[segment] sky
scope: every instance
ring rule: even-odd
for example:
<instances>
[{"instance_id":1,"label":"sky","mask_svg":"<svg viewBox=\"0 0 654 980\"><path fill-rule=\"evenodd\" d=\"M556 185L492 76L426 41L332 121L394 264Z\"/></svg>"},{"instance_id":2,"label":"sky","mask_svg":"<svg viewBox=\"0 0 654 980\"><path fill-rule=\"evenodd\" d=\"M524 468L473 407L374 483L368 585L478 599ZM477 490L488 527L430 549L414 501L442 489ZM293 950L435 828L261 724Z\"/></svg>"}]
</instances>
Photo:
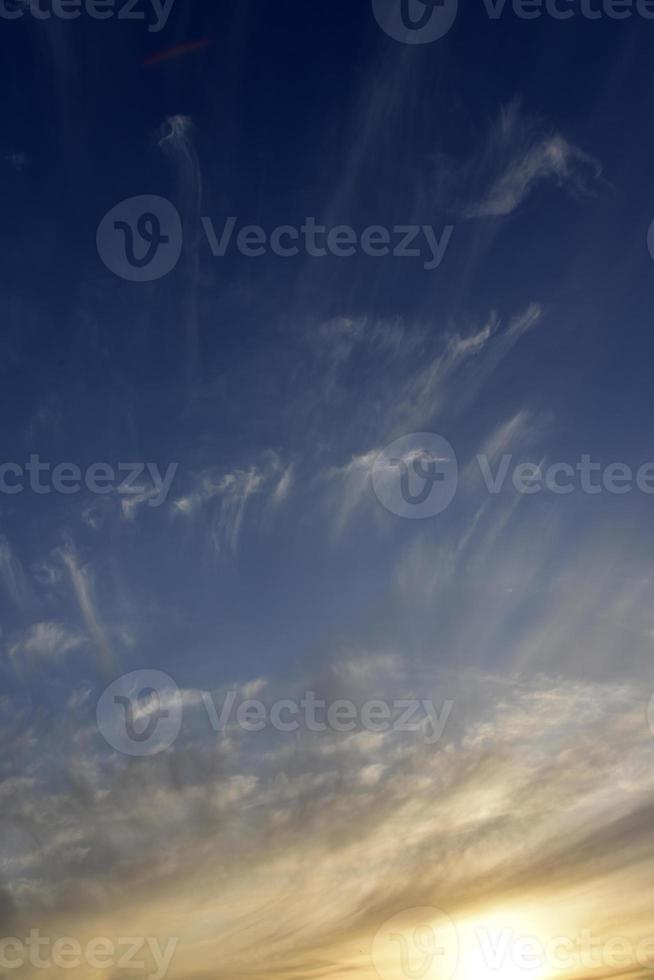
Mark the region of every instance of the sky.
<instances>
[{"instance_id":1,"label":"sky","mask_svg":"<svg viewBox=\"0 0 654 980\"><path fill-rule=\"evenodd\" d=\"M652 308L654 301L654 144L650 138L653 22L646 0L558 0L558 5L462 0L334 0L327 4L154 0L1 0L0 264L0 980L164 980L644 980L654 967L652 859L654 799Z\"/></svg>"}]
</instances>

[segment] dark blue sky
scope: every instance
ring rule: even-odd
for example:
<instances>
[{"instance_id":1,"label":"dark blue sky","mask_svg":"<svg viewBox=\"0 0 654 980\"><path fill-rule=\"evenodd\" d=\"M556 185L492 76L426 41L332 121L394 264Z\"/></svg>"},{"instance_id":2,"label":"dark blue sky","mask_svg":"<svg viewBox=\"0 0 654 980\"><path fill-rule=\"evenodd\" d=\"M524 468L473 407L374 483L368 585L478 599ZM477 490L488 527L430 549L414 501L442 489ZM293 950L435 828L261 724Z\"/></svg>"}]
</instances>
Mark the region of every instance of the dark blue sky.
<instances>
[{"instance_id":1,"label":"dark blue sky","mask_svg":"<svg viewBox=\"0 0 654 980\"><path fill-rule=\"evenodd\" d=\"M430 45L406 47L382 33L367 4L336 2L309 10L296 4L177 4L163 31L153 33L142 22L23 20L2 22L3 188L4 453L7 460L24 460L34 451L55 462L144 459L180 463L174 491L182 497L202 471L246 467L270 450L301 471L297 508L240 546L235 568L207 546L199 527L182 530L164 509L145 514L142 526L80 523L80 498L4 497L5 534L28 568L61 546L62 535L107 574L97 579L116 620L119 583L176 602L181 634L164 630L172 646L198 643L201 665L217 628L229 637L228 649L213 652L211 670L220 674L234 654L261 670L269 644L284 663L303 656L310 639L344 618L353 626L384 591L378 541L354 527L335 551L320 513L320 471L391 440L397 425L383 422L383 403L425 357L435 357L448 334L478 331L493 311L505 321L535 302L543 308L543 322L504 363L465 414L419 405L416 420L463 442L466 451L519 408L549 419L543 453L573 459L582 451L638 464L653 451L649 428L652 264L646 245L651 154L648 132L653 24L646 21L522 21L510 12L491 22L480 5L466 4L449 35ZM409 259L243 257L212 258L198 220L202 214L219 224L229 215L269 228L314 216L333 225L453 224L455 230L443 265L430 273ZM172 199L185 217L186 243L181 263L165 280L143 286L119 280L102 265L95 246L96 227L107 210L125 198L148 193ZM326 374L333 368L323 325L340 317L400 323L408 335L421 331L420 354L394 366L365 344L343 367L342 391L330 403ZM509 214L469 216L498 175L548 138L562 139L570 155L559 172L536 178ZM203 38L211 46L148 68L143 60L174 45ZM605 504L574 499L575 523L606 521ZM161 623L142 622L134 658L147 661ZM188 120L183 146L162 147L173 118ZM9 604L9 631L24 624L23 614ZM620 522L644 503L621 500ZM345 568L353 572L351 591L335 587ZM512 128L502 145L502 114ZM257 614L242 617L256 594ZM297 597L303 612L288 622Z\"/></svg>"}]
</instances>

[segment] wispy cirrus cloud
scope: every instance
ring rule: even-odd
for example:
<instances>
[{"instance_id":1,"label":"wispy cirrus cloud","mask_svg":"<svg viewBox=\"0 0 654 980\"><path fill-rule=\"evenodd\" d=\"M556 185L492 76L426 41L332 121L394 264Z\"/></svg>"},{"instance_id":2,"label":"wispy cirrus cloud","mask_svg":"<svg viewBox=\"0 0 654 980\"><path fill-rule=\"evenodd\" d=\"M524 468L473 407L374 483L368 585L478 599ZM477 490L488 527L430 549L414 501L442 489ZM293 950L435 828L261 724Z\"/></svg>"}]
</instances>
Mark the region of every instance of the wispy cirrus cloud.
<instances>
[{"instance_id":1,"label":"wispy cirrus cloud","mask_svg":"<svg viewBox=\"0 0 654 980\"><path fill-rule=\"evenodd\" d=\"M46 620L34 624L24 631L20 637L12 642L8 651L10 659L18 666L24 662L33 665L41 661L61 662L67 655L76 650L84 643L84 637L72 631L63 624L56 621Z\"/></svg>"},{"instance_id":2,"label":"wispy cirrus cloud","mask_svg":"<svg viewBox=\"0 0 654 980\"><path fill-rule=\"evenodd\" d=\"M473 403L493 374L521 338L542 321L544 311L539 303L534 302L506 322L493 311L482 326L469 332L453 331L446 335L443 348L428 364L409 376L389 412L388 423L394 430L416 428L446 409L451 417L462 413Z\"/></svg>"},{"instance_id":3,"label":"wispy cirrus cloud","mask_svg":"<svg viewBox=\"0 0 654 980\"><path fill-rule=\"evenodd\" d=\"M438 349L427 359L422 343L405 355L406 362L397 370L397 354L390 343L384 343L381 369L385 390L375 394L374 425L378 443L352 454L346 462L327 467L321 474L320 483L326 488L328 509L332 516L332 527L336 536L340 536L365 500L373 503L370 481L372 467L383 446L399 435L436 425L435 420L446 416L451 426L458 417L464 417L493 375L521 338L541 323L544 313L539 303L533 303L506 322L493 311L482 325L470 331L452 330L445 335ZM350 336L347 345L339 344L338 364L342 367L352 354L350 345L359 342ZM391 385L389 378L397 371L397 381ZM393 335L385 331L384 339Z\"/></svg>"},{"instance_id":4,"label":"wispy cirrus cloud","mask_svg":"<svg viewBox=\"0 0 654 980\"><path fill-rule=\"evenodd\" d=\"M158 147L174 168L177 181L177 194L184 227L184 248L188 258L188 289L185 300L184 316L188 358L187 367L192 378L197 370L199 354L199 333L200 327L198 286L200 278L199 264L200 216L203 193L203 181L201 163L194 142L194 125L190 115L176 114L167 117L160 128L157 140Z\"/></svg>"},{"instance_id":5,"label":"wispy cirrus cloud","mask_svg":"<svg viewBox=\"0 0 654 980\"><path fill-rule=\"evenodd\" d=\"M187 206L191 206L197 211L202 197L202 177L199 159L193 143L193 120L188 116L178 114L167 117L160 129L157 141L158 147L170 160L177 170L181 197Z\"/></svg>"},{"instance_id":6,"label":"wispy cirrus cloud","mask_svg":"<svg viewBox=\"0 0 654 980\"><path fill-rule=\"evenodd\" d=\"M202 471L195 476L193 488L173 502L173 515L187 520L200 519L201 513L208 517L212 542L217 553L236 553L246 518L257 501L260 505L253 515L255 520L261 517L266 507L277 507L285 501L293 487L294 469L292 464L285 465L275 451L267 451L255 462L233 470L209 469Z\"/></svg>"},{"instance_id":7,"label":"wispy cirrus cloud","mask_svg":"<svg viewBox=\"0 0 654 980\"><path fill-rule=\"evenodd\" d=\"M601 166L596 160L555 131L543 132L544 125L522 114L519 104L514 103L502 110L498 121L491 131L485 152L478 167L478 181L488 185L475 202L465 207L464 214L467 218L505 216L515 211L539 184L552 183L572 194L586 194L596 187L601 177Z\"/></svg>"},{"instance_id":8,"label":"wispy cirrus cloud","mask_svg":"<svg viewBox=\"0 0 654 980\"><path fill-rule=\"evenodd\" d=\"M23 568L19 558L15 555L9 542L4 535L0 535L0 580L16 606L20 609L24 610L28 608L31 602L31 594Z\"/></svg>"},{"instance_id":9,"label":"wispy cirrus cloud","mask_svg":"<svg viewBox=\"0 0 654 980\"><path fill-rule=\"evenodd\" d=\"M81 565L74 550L67 546L60 550L59 555L69 574L74 593L81 613L90 635L94 642L99 667L106 673L111 673L117 666L115 657L104 626L95 605L92 589L92 585L88 568Z\"/></svg>"}]
</instances>

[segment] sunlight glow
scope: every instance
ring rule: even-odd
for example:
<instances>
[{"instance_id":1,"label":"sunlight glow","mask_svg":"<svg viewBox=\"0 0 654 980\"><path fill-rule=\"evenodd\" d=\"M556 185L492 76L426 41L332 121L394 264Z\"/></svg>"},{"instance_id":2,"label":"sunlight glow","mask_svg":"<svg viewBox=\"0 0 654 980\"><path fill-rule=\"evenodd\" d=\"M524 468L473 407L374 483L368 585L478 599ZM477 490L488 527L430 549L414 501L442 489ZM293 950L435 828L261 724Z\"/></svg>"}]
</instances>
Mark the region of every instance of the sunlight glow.
<instances>
[{"instance_id":1,"label":"sunlight glow","mask_svg":"<svg viewBox=\"0 0 654 980\"><path fill-rule=\"evenodd\" d=\"M539 925L535 919L508 911L468 920L459 927L460 954L455 980L536 980L548 980L553 975L543 957L543 946L539 939Z\"/></svg>"}]
</instances>

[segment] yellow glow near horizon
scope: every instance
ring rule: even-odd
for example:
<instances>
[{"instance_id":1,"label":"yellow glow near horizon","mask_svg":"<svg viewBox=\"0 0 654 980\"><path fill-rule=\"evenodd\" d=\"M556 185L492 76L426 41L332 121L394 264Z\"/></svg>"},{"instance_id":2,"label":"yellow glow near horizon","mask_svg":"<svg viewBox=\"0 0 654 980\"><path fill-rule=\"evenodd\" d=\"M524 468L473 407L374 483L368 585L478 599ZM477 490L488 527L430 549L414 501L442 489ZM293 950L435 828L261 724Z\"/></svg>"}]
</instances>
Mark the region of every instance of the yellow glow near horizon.
<instances>
[{"instance_id":1,"label":"yellow glow near horizon","mask_svg":"<svg viewBox=\"0 0 654 980\"><path fill-rule=\"evenodd\" d=\"M459 927L459 962L453 980L550 980L554 975L545 961L543 953L544 945L539 937L542 930L535 918L519 912L506 911L464 921Z\"/></svg>"},{"instance_id":2,"label":"yellow glow near horizon","mask_svg":"<svg viewBox=\"0 0 654 980\"><path fill-rule=\"evenodd\" d=\"M373 947L373 963L381 980L514 980L551 980L561 975L552 964L547 962L548 929L540 912L508 909L456 921L433 907L408 909L388 920L377 934Z\"/></svg>"}]
</instances>

